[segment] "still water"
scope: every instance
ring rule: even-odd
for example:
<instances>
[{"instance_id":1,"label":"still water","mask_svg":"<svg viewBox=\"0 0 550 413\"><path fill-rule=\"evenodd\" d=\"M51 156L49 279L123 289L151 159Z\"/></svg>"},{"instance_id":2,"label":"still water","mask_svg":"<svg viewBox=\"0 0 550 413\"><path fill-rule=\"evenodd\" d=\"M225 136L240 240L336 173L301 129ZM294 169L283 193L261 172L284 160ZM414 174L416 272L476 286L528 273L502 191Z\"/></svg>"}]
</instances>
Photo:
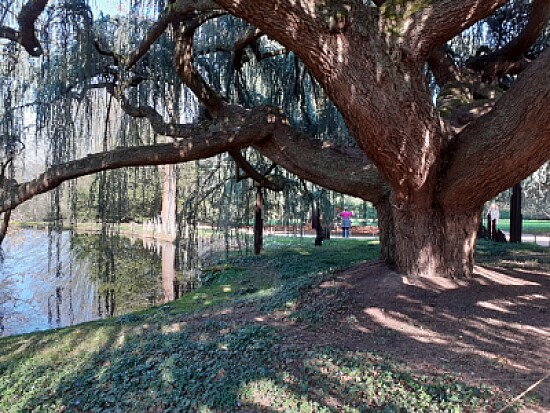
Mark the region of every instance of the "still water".
<instances>
[{"instance_id":1,"label":"still water","mask_svg":"<svg viewBox=\"0 0 550 413\"><path fill-rule=\"evenodd\" d=\"M210 244L197 248L194 252L193 266L179 264L180 269L176 271L176 248L172 243L112 236L107 237L96 234L75 234L65 231L57 233L25 229L11 232L4 241L0 270L0 336L5 336L73 325L87 321L125 314L170 301L199 286L201 273L194 266L199 267Z\"/></svg>"}]
</instances>

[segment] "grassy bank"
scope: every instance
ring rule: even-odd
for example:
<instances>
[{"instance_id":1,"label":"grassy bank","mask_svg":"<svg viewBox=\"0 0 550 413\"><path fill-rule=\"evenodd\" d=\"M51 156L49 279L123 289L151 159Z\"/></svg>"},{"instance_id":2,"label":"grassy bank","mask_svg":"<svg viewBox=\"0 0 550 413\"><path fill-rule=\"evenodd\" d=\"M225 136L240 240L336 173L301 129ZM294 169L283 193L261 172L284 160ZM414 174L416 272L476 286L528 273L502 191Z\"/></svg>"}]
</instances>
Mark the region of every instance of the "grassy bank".
<instances>
[{"instance_id":1,"label":"grassy bank","mask_svg":"<svg viewBox=\"0 0 550 413\"><path fill-rule=\"evenodd\" d=\"M210 268L209 284L175 302L145 312L53 331L0 339L0 411L5 412L253 412L470 412L485 406L502 406L502 395L492 393L484 386L468 386L451 373L444 375L416 374L384 354L366 351L353 351L301 342L299 330L311 326L330 325L331 315L344 310L347 304L345 293L335 288L326 288L319 300L305 300L308 290L318 285L331 273L355 263L373 259L378 255L378 245L367 241L339 240L328 242L321 248L311 247L311 240L271 238L263 256L237 258ZM262 322L275 313L282 313L289 326L280 326ZM478 255L488 261L494 248L493 244L485 243Z\"/></svg>"}]
</instances>

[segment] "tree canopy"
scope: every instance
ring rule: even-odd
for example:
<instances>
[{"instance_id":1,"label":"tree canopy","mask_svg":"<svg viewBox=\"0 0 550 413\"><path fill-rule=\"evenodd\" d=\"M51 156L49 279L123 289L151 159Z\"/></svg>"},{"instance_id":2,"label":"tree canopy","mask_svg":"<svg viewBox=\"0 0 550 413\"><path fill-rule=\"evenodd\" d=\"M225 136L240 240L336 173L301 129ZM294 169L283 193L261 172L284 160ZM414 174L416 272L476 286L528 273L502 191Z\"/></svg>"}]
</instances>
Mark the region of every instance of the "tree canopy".
<instances>
[{"instance_id":1,"label":"tree canopy","mask_svg":"<svg viewBox=\"0 0 550 413\"><path fill-rule=\"evenodd\" d=\"M476 232L483 203L529 175L550 159L550 68L549 33L550 3L546 0L375 0L274 0L181 0L129 1L127 12L118 16L94 15L86 0L49 0L0 1L0 36L3 40L1 89L4 101L1 129L5 165L31 141L23 139L29 118L33 116L34 134L43 137L50 150L44 173L23 183L3 174L0 211L9 211L37 194L49 191L67 180L107 169L186 162L229 152L245 172L266 187L277 187L277 177L255 169L248 147L301 178L330 189L371 201L378 209L383 258L408 275L469 276L472 271ZM118 118L139 132L110 143L106 132L98 151L87 156L86 136L102 136L101 125L110 125Z\"/></svg>"}]
</instances>

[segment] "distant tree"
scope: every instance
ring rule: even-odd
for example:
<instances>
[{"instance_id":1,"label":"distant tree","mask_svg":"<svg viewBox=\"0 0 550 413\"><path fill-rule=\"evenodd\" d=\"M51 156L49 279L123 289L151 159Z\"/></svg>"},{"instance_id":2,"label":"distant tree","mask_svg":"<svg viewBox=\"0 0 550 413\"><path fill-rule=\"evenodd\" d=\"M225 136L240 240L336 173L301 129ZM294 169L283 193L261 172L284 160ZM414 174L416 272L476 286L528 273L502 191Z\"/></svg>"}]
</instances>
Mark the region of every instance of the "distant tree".
<instances>
[{"instance_id":1,"label":"distant tree","mask_svg":"<svg viewBox=\"0 0 550 413\"><path fill-rule=\"evenodd\" d=\"M48 42L56 41L57 47L48 46L49 53L31 66L59 75L61 89L54 92L68 99L83 97L102 87L129 117L148 119L155 134L174 138L174 143L151 143L117 148L74 160L67 151L36 179L23 183L5 180L1 196L2 211L8 211L37 194L51 190L65 180L107 169L184 162L251 147L296 175L324 187L373 202L378 212L383 258L407 275L462 277L472 274L477 227L484 202L528 176L550 158L550 53L547 36L550 7L549 0L437 0L299 0L174 0L154 3L147 18L92 21L87 4L81 0L51 1L29 0L16 10L11 1L2 0L5 19L0 20L0 36L22 47L32 56L41 57ZM204 110L193 122L179 123L178 105L163 103L166 74L172 72L194 93ZM249 68L270 60L290 63L310 81L295 82L294 89L279 90L290 70L263 79L261 71L250 72L246 82L239 82ZM323 100L317 97L325 94L339 112L351 139L334 141L329 134L316 132L315 125L323 123ZM56 119L71 120L73 103L57 106ZM295 94L300 104L291 108L276 96ZM53 142L65 149L64 129L58 127ZM456 40L474 32L479 47ZM59 35L59 27L71 20L71 29L64 29L71 41ZM141 41L134 43L127 33L141 34ZM229 50L231 59L218 58ZM491 37L497 24L499 37ZM249 23L248 27L227 13Z\"/></svg>"}]
</instances>

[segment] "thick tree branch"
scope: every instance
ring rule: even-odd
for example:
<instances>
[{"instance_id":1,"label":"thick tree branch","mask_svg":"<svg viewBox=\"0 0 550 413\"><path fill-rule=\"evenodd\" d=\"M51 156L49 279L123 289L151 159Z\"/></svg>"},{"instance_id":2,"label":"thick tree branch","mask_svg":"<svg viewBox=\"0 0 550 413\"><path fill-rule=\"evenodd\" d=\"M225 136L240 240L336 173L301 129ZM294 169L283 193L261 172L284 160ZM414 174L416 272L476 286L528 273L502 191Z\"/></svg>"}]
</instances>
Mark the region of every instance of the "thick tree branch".
<instances>
[{"instance_id":1,"label":"thick tree branch","mask_svg":"<svg viewBox=\"0 0 550 413\"><path fill-rule=\"evenodd\" d=\"M342 114L347 127L359 146L398 193L400 198L409 199L422 188L429 188L430 173L444 144L442 125L437 120L437 116L430 100L424 77L417 66L403 63L405 59L400 50L388 50L388 42L379 34L376 14L361 1L334 2L342 6L352 5L348 15L351 23L340 31L330 30L330 22L331 2L281 0L276 2L261 2L253 0L215 0L221 5L237 16L245 19L295 53L307 67ZM392 79L406 79L395 84L396 93L386 93ZM419 197L428 201L431 195L428 190ZM345 17L346 7L339 11ZM363 81L358 81L359 72Z\"/></svg>"},{"instance_id":2,"label":"thick tree branch","mask_svg":"<svg viewBox=\"0 0 550 413\"><path fill-rule=\"evenodd\" d=\"M0 194L0 212L4 212L14 208L23 202L39 194L44 193L59 186L62 182L101 171L126 167L171 164L206 158L231 150L248 146L255 142L269 137L277 126L281 123L281 119L268 108L263 108L245 112L242 117L242 124L235 123L232 127L227 127L222 130L212 132L204 131L197 127L194 133L190 130L186 139L180 139L173 143L123 148L97 154L89 155L85 158L58 165L53 166L34 180L20 184L9 180L5 181Z\"/></svg>"},{"instance_id":3,"label":"thick tree branch","mask_svg":"<svg viewBox=\"0 0 550 413\"><path fill-rule=\"evenodd\" d=\"M314 140L289 126L281 124L276 129L271 139L256 142L253 146L264 155L286 169L302 178L329 189L361 198L368 201L375 202L388 193L389 188L376 168L359 149L343 148L335 147L323 142Z\"/></svg>"},{"instance_id":4,"label":"thick tree branch","mask_svg":"<svg viewBox=\"0 0 550 413\"><path fill-rule=\"evenodd\" d=\"M405 32L404 46L413 54L415 60L423 64L435 48L442 45L475 23L487 17L510 0L443 0L433 2L428 6L413 14L403 25Z\"/></svg>"},{"instance_id":5,"label":"thick tree branch","mask_svg":"<svg viewBox=\"0 0 550 413\"><path fill-rule=\"evenodd\" d=\"M29 0L21 9L18 17L18 21L20 28L20 42L31 56L36 57L42 55L42 48L39 41L36 36L35 31L34 24L39 15L43 12L49 0Z\"/></svg>"},{"instance_id":6,"label":"thick tree branch","mask_svg":"<svg viewBox=\"0 0 550 413\"><path fill-rule=\"evenodd\" d=\"M4 38L22 45L29 54L34 57L40 56L43 52L41 45L37 37L36 37L34 25L37 18L44 10L47 4L48 0L30 0L25 4L23 5L17 19L19 26L19 31L6 26L0 26L0 38Z\"/></svg>"},{"instance_id":7,"label":"thick tree branch","mask_svg":"<svg viewBox=\"0 0 550 413\"><path fill-rule=\"evenodd\" d=\"M523 53L535 42L547 26L550 19L550 1L546 0L534 0L531 6L528 23L522 32L505 46L501 49L493 53L486 55L474 57L467 63L469 67L479 72L483 73L484 78L489 79L497 78L507 74L518 74L528 66L529 61L523 57Z\"/></svg>"},{"instance_id":8,"label":"thick tree branch","mask_svg":"<svg viewBox=\"0 0 550 413\"><path fill-rule=\"evenodd\" d=\"M439 201L443 207L454 210L466 210L478 207L486 200L510 187L536 170L542 164L550 159L550 48L540 55L497 102L495 108L488 114L472 122L457 136L446 178L441 184Z\"/></svg>"}]
</instances>

